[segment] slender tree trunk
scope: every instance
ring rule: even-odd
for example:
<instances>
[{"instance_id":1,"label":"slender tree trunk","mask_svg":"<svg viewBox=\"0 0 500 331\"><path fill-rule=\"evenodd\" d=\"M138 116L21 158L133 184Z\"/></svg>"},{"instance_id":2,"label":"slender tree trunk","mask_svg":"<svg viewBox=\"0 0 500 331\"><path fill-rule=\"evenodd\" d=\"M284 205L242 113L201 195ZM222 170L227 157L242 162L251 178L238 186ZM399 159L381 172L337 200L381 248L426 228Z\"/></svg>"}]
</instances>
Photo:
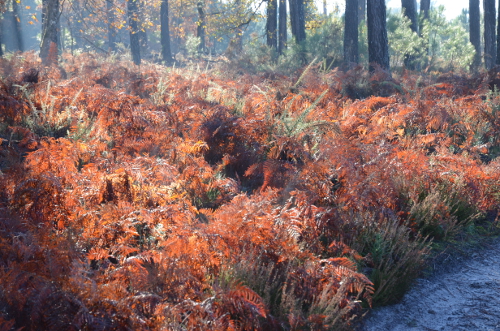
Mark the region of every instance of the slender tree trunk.
<instances>
[{"instance_id":1,"label":"slender tree trunk","mask_svg":"<svg viewBox=\"0 0 500 331\"><path fill-rule=\"evenodd\" d=\"M326 16L328 15L327 6L327 0L323 0L323 16L327 17Z\"/></svg>"},{"instance_id":2,"label":"slender tree trunk","mask_svg":"<svg viewBox=\"0 0 500 331\"><path fill-rule=\"evenodd\" d=\"M410 19L411 23L411 30L414 32L418 32L418 23L416 5L416 0L402 0L402 7L404 11L404 15Z\"/></svg>"},{"instance_id":3,"label":"slender tree trunk","mask_svg":"<svg viewBox=\"0 0 500 331\"><path fill-rule=\"evenodd\" d=\"M40 55L44 64L50 64L53 60L57 61L58 33L57 33L59 18L59 0L43 0L42 5L42 33Z\"/></svg>"},{"instance_id":4,"label":"slender tree trunk","mask_svg":"<svg viewBox=\"0 0 500 331\"><path fill-rule=\"evenodd\" d=\"M357 64L359 62L358 43L358 0L346 0L345 15L344 43L344 61L349 67L351 63Z\"/></svg>"},{"instance_id":5,"label":"slender tree trunk","mask_svg":"<svg viewBox=\"0 0 500 331\"><path fill-rule=\"evenodd\" d=\"M431 0L421 0L420 3L420 18L419 31L419 35L421 35L425 23L423 22L427 21L428 22L429 21L430 1Z\"/></svg>"},{"instance_id":6,"label":"slender tree trunk","mask_svg":"<svg viewBox=\"0 0 500 331\"><path fill-rule=\"evenodd\" d=\"M475 54L474 59L472 66L472 70L476 71L480 67L481 63L481 50L480 27L480 7L479 0L469 0L469 26L470 34L469 39L475 50Z\"/></svg>"},{"instance_id":7,"label":"slender tree trunk","mask_svg":"<svg viewBox=\"0 0 500 331\"><path fill-rule=\"evenodd\" d=\"M66 17L66 25L67 23L70 39L70 48L72 56L74 54L75 42L74 35L75 37L75 28L72 21L71 17Z\"/></svg>"},{"instance_id":8,"label":"slender tree trunk","mask_svg":"<svg viewBox=\"0 0 500 331\"><path fill-rule=\"evenodd\" d=\"M145 29L139 28L139 33L138 31L139 37L139 41L141 49L141 53L143 57L147 57L148 53L149 55L148 37L147 30Z\"/></svg>"},{"instance_id":9,"label":"slender tree trunk","mask_svg":"<svg viewBox=\"0 0 500 331\"><path fill-rule=\"evenodd\" d=\"M161 25L161 39L162 55L163 59L167 65L171 65L173 62L171 51L170 39L169 28L169 7L168 0L162 0L161 5L160 13Z\"/></svg>"},{"instance_id":10,"label":"slender tree trunk","mask_svg":"<svg viewBox=\"0 0 500 331\"><path fill-rule=\"evenodd\" d=\"M59 54L61 54L64 49L65 45L64 44L64 40L61 33L62 29L61 21L59 18L57 21L57 25L56 34L58 49L57 47L58 53ZM60 13L59 16L60 18Z\"/></svg>"},{"instance_id":11,"label":"slender tree trunk","mask_svg":"<svg viewBox=\"0 0 500 331\"><path fill-rule=\"evenodd\" d=\"M299 43L305 40L306 39L305 26L305 7L304 0L296 0L297 8L297 34L296 38Z\"/></svg>"},{"instance_id":12,"label":"slender tree trunk","mask_svg":"<svg viewBox=\"0 0 500 331\"><path fill-rule=\"evenodd\" d=\"M279 39L278 50L279 54L283 54L284 49L285 51L287 40L287 15L286 0L280 0L279 5Z\"/></svg>"},{"instance_id":13,"label":"slender tree trunk","mask_svg":"<svg viewBox=\"0 0 500 331\"><path fill-rule=\"evenodd\" d=\"M268 0L267 11L267 22L266 27L267 45L272 48L277 49L277 40L278 42L277 33L277 24L278 26L277 18L278 20L277 13L278 15L277 8L277 0Z\"/></svg>"},{"instance_id":14,"label":"slender tree trunk","mask_svg":"<svg viewBox=\"0 0 500 331\"><path fill-rule=\"evenodd\" d=\"M297 43L301 43L306 39L305 28L305 19L304 0L289 0L290 12L290 18L292 30L292 33L295 38Z\"/></svg>"},{"instance_id":15,"label":"slender tree trunk","mask_svg":"<svg viewBox=\"0 0 500 331\"><path fill-rule=\"evenodd\" d=\"M114 6L113 0L106 0L106 8L108 32L108 48L110 52L115 52L116 50L116 29L114 25L115 21Z\"/></svg>"},{"instance_id":16,"label":"slender tree trunk","mask_svg":"<svg viewBox=\"0 0 500 331\"><path fill-rule=\"evenodd\" d=\"M14 52L18 50L16 34L15 33L15 25L14 20L15 22L14 14L12 10L5 10L2 16L3 16L2 24L0 27L5 38L4 40L5 44L5 52ZM0 4L0 10L2 10L1 7L1 1Z\"/></svg>"},{"instance_id":17,"label":"slender tree trunk","mask_svg":"<svg viewBox=\"0 0 500 331\"><path fill-rule=\"evenodd\" d=\"M292 35L295 37L297 34L296 30L297 26L297 21L296 23L297 18L296 9L296 1L298 0L289 0L289 12L291 29Z\"/></svg>"},{"instance_id":18,"label":"slender tree trunk","mask_svg":"<svg viewBox=\"0 0 500 331\"><path fill-rule=\"evenodd\" d=\"M386 22L386 11L385 0L369 0L367 3L367 9L368 41L368 51L369 55L370 71L374 71L376 65L378 64L382 68L389 71L390 67L388 45Z\"/></svg>"},{"instance_id":19,"label":"slender tree trunk","mask_svg":"<svg viewBox=\"0 0 500 331\"><path fill-rule=\"evenodd\" d=\"M199 50L200 54L205 52L205 26L206 28L205 13L203 8L203 4L201 1L197 3L197 8L199 17L197 31L197 37L200 38Z\"/></svg>"},{"instance_id":20,"label":"slender tree trunk","mask_svg":"<svg viewBox=\"0 0 500 331\"><path fill-rule=\"evenodd\" d=\"M42 10L41 14L42 22L42 30L43 28L43 24L46 19L46 15L45 11L47 10L47 5L45 5L43 4L47 1L46 0L42 0Z\"/></svg>"},{"instance_id":21,"label":"slender tree trunk","mask_svg":"<svg viewBox=\"0 0 500 331\"><path fill-rule=\"evenodd\" d=\"M404 15L410 19L411 23L410 27L413 32L418 33L418 25L416 5L416 0L402 0L402 8L404 12ZM415 57L405 53L404 63L405 67L414 71L415 67Z\"/></svg>"},{"instance_id":22,"label":"slender tree trunk","mask_svg":"<svg viewBox=\"0 0 500 331\"><path fill-rule=\"evenodd\" d=\"M24 45L22 33L21 22L20 10L19 9L20 3L19 3L15 0L13 0L12 5L13 3L13 15L14 25L15 35L17 42L17 48L20 52L24 51Z\"/></svg>"},{"instance_id":23,"label":"slender tree trunk","mask_svg":"<svg viewBox=\"0 0 500 331\"><path fill-rule=\"evenodd\" d=\"M483 0L484 22L484 58L485 66L488 70L492 68L496 61L496 53L495 40L496 42L495 29L496 25L495 23L496 19L495 4L495 0Z\"/></svg>"},{"instance_id":24,"label":"slender tree trunk","mask_svg":"<svg viewBox=\"0 0 500 331\"><path fill-rule=\"evenodd\" d=\"M498 10L497 29L497 36L496 40L497 44L496 43L497 49L496 64L499 65L500 65L500 0L499 0L498 5Z\"/></svg>"},{"instance_id":25,"label":"slender tree trunk","mask_svg":"<svg viewBox=\"0 0 500 331\"><path fill-rule=\"evenodd\" d=\"M366 17L366 1L368 0L358 0L358 25L361 24L362 21L365 21Z\"/></svg>"},{"instance_id":26,"label":"slender tree trunk","mask_svg":"<svg viewBox=\"0 0 500 331\"><path fill-rule=\"evenodd\" d=\"M127 0L127 5L128 21L130 29L130 47L132 55L133 61L136 65L141 65L140 43L138 29L138 9L136 0Z\"/></svg>"},{"instance_id":27,"label":"slender tree trunk","mask_svg":"<svg viewBox=\"0 0 500 331\"><path fill-rule=\"evenodd\" d=\"M430 4L430 0L420 0L420 13L423 19L429 19Z\"/></svg>"},{"instance_id":28,"label":"slender tree trunk","mask_svg":"<svg viewBox=\"0 0 500 331\"><path fill-rule=\"evenodd\" d=\"M4 34L3 30L4 16L1 11L1 5L0 7L0 57L4 56L3 55L3 45L2 47L3 35Z\"/></svg>"}]
</instances>

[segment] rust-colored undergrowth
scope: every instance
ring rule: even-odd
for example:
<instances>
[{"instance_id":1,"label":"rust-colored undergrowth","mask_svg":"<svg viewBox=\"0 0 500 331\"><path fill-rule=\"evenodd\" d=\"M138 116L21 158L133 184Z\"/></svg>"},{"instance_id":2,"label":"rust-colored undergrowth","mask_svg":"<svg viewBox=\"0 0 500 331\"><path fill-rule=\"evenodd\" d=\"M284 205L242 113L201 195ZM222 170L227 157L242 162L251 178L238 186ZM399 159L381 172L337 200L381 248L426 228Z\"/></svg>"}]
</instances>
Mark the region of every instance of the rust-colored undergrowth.
<instances>
[{"instance_id":1,"label":"rust-colored undergrowth","mask_svg":"<svg viewBox=\"0 0 500 331\"><path fill-rule=\"evenodd\" d=\"M298 80L281 76L276 80L245 74L217 74L218 70L172 69L150 64L138 68L125 61L112 63L87 53L76 57L65 55L61 65L42 68L33 54L25 53L0 62L0 171L0 329L95 330L313 330L345 328L373 302L383 304L398 298L421 268L431 240L449 238L496 208L500 200L500 141L500 97L488 89L488 79L456 77L444 81L410 74L393 80L382 74L358 78L360 71L323 73L308 67ZM351 98L359 81L375 95L359 100Z\"/></svg>"}]
</instances>

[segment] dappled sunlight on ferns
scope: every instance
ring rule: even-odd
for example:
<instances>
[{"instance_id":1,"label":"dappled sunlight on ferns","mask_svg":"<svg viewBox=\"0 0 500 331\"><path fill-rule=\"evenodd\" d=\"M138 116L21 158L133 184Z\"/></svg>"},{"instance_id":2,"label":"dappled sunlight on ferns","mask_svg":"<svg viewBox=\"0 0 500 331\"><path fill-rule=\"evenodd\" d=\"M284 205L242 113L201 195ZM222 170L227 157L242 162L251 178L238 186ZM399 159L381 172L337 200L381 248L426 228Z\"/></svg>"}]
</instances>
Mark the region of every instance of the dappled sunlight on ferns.
<instances>
[{"instance_id":1,"label":"dappled sunlight on ferns","mask_svg":"<svg viewBox=\"0 0 500 331\"><path fill-rule=\"evenodd\" d=\"M33 55L27 52L23 60L1 60L0 123L0 328L61 329L285 330L347 328L373 304L385 304L398 299L422 267L431 240L451 238L464 227L497 209L500 202L498 95L488 92L483 82L456 76L457 83L426 77L425 84L410 75L391 80L381 73L370 78L360 71L322 73L311 65L297 77L221 76L210 70L166 68L153 64L138 68L125 61L111 62L91 54L63 55L63 65L40 69Z\"/></svg>"}]
</instances>

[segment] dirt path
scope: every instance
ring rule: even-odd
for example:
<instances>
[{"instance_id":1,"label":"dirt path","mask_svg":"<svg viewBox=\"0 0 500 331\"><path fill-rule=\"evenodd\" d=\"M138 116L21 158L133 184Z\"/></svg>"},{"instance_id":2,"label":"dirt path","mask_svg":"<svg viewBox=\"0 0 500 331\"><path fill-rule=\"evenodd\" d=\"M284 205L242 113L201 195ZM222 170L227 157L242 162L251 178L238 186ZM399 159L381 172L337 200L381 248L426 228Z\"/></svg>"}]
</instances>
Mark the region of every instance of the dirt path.
<instances>
[{"instance_id":1,"label":"dirt path","mask_svg":"<svg viewBox=\"0 0 500 331\"><path fill-rule=\"evenodd\" d=\"M394 305L377 309L371 312L360 329L368 331L381 330L468 330L476 331L483 330L500 330L500 244L498 240L486 249L471 254L471 256L455 258L445 269L426 279L419 279L413 289L405 295L401 303Z\"/></svg>"}]
</instances>

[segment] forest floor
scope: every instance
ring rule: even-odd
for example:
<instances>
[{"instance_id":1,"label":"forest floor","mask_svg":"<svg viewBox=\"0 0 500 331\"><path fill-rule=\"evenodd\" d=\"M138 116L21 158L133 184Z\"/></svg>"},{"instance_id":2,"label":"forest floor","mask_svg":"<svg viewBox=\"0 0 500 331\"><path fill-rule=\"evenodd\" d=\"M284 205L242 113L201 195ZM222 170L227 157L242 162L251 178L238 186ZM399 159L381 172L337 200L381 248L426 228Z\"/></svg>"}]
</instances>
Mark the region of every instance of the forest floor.
<instances>
[{"instance_id":1,"label":"forest floor","mask_svg":"<svg viewBox=\"0 0 500 331\"><path fill-rule=\"evenodd\" d=\"M500 238L489 242L480 249L474 249L470 252L454 253L449 254L445 252L436 260L433 267L435 271L430 276L418 279L413 287L404 297L400 303L375 309L367 317L359 329L369 331L384 330L500 330Z\"/></svg>"},{"instance_id":2,"label":"forest floor","mask_svg":"<svg viewBox=\"0 0 500 331\"><path fill-rule=\"evenodd\" d=\"M309 65L297 76L251 74L229 66L168 68L152 63L137 68L126 58L104 58L92 53L64 54L59 64L41 68L38 55L33 52L0 59L0 330L83 330L334 330L349 329L370 304L381 305L400 299L425 265L432 269L397 306L375 310L363 325L368 330L500 330L500 239L491 239L500 234L500 95L494 87L500 80L500 69L476 77L409 73L393 78L383 71L371 73L361 68L345 72Z\"/></svg>"}]
</instances>

